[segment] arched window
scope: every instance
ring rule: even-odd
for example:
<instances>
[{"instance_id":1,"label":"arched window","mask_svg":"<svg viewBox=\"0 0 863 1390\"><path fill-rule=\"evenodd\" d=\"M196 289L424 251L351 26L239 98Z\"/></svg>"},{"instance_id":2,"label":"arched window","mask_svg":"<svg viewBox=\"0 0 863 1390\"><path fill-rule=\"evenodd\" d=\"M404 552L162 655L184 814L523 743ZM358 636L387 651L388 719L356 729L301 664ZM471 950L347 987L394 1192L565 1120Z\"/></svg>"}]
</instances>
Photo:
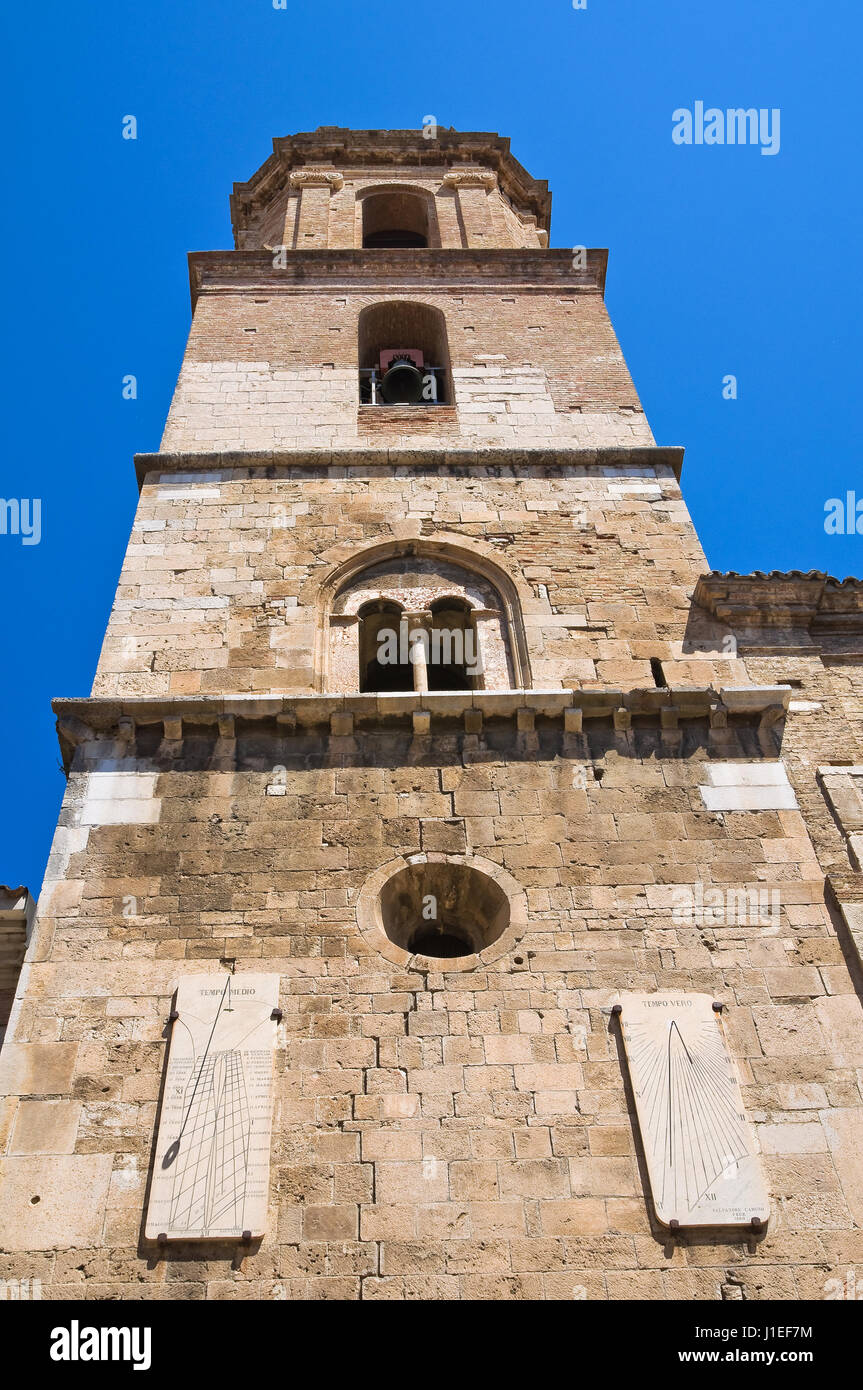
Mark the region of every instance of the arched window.
<instances>
[{"instance_id":1,"label":"arched window","mask_svg":"<svg viewBox=\"0 0 863 1390\"><path fill-rule=\"evenodd\" d=\"M368 306L360 312L358 326L358 358L361 404L381 406L404 405L430 406L454 404L446 324L443 313L435 307L418 302L391 300Z\"/></svg>"},{"instance_id":2,"label":"arched window","mask_svg":"<svg viewBox=\"0 0 863 1390\"><path fill-rule=\"evenodd\" d=\"M462 690L482 688L480 655L472 605L465 598L448 596L433 600L429 610L431 618L428 647L426 656L428 689L433 691Z\"/></svg>"},{"instance_id":3,"label":"arched window","mask_svg":"<svg viewBox=\"0 0 863 1390\"><path fill-rule=\"evenodd\" d=\"M366 194L362 199L362 244L364 249L389 248L425 248L430 245L429 210L429 198L423 194L399 188L394 188Z\"/></svg>"},{"instance_id":4,"label":"arched window","mask_svg":"<svg viewBox=\"0 0 863 1390\"><path fill-rule=\"evenodd\" d=\"M434 599L429 608L410 611L394 601L381 597L365 602L358 610L359 688L361 692L460 691L482 687L482 664L472 606L466 598L457 595Z\"/></svg>"},{"instance_id":5,"label":"arched window","mask_svg":"<svg viewBox=\"0 0 863 1390\"><path fill-rule=\"evenodd\" d=\"M400 604L381 598L364 603L358 610L359 624L359 688L361 692L389 692L410 691L414 689L414 674L406 638L403 610Z\"/></svg>"},{"instance_id":6,"label":"arched window","mask_svg":"<svg viewBox=\"0 0 863 1390\"><path fill-rule=\"evenodd\" d=\"M517 601L505 598L491 579L452 557L419 551L420 542L356 570L335 586L325 623L325 671L322 688L343 693L360 692L505 690L515 688L523 678L523 633L518 632Z\"/></svg>"}]
</instances>

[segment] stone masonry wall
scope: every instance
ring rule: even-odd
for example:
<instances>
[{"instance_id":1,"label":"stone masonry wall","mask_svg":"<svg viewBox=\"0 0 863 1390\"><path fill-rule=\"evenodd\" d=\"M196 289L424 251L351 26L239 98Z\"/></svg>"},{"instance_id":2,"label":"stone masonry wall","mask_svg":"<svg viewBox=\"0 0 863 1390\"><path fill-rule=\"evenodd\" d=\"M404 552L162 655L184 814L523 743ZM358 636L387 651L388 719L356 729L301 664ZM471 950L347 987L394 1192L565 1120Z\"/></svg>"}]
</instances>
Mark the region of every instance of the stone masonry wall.
<instances>
[{"instance_id":1,"label":"stone masonry wall","mask_svg":"<svg viewBox=\"0 0 863 1390\"><path fill-rule=\"evenodd\" d=\"M95 744L79 750L55 843L15 1036L2 1061L1 1275L43 1279L43 1296L371 1298L719 1298L728 1286L748 1297L823 1297L826 1285L862 1256L863 1029L851 979L823 900L823 878L798 810L707 810L707 764L707 729L687 724L678 756L664 754L657 733L597 728L586 742L542 725L534 741L489 723L478 761L455 732L412 743L408 730L348 739L240 733L235 747L192 730L171 757L142 730L135 750ZM162 1256L138 1245L172 992L179 973L224 970L226 959L243 969L271 969L283 979L268 1235L251 1253L188 1245ZM757 1129L773 1206L767 1235L668 1236L653 1225L611 1003L623 988L706 990L722 1000L748 1115ZM528 896L528 929L495 965L450 973L406 971L371 949L356 924L355 903L364 879L396 854L479 854L509 870ZM726 890L751 883L780 893L781 919L768 925L706 925L675 918L674 888L702 883ZM765 781L754 733L741 729L719 751ZM282 794L267 794L280 765Z\"/></svg>"},{"instance_id":2,"label":"stone masonry wall","mask_svg":"<svg viewBox=\"0 0 863 1390\"><path fill-rule=\"evenodd\" d=\"M44 1297L391 1299L822 1298L863 1258L863 884L818 766L862 766L859 658L853 656L853 604L817 610L843 661L764 618L768 636L737 644L722 583L693 614L693 591L707 566L666 451L656 449L602 300L604 253L544 252L548 191L517 166L497 138L440 131L440 150L427 150L419 133L322 131L287 139L232 202L239 251L192 256L194 320L160 455L144 460L141 498L92 692L60 721L71 774L0 1066L0 1278L41 1279ZM267 1235L251 1246L147 1244L141 1237L174 990L181 974L278 973L281 996ZM654 1218L614 1004L621 990L703 991L724 1005L723 1020L772 1200L767 1232L661 1230ZM462 712L448 695L410 720L410 697L355 695L356 720L322 696L296 722L291 701L331 688L321 652L340 575L404 552L473 568L506 599L525 687L580 695L483 695ZM384 865L481 862L514 884L525 909L499 953L429 967L368 930L363 905ZM435 409L358 406L358 314L381 299L416 299L445 313L455 402ZM412 180L434 198L433 250L362 251L358 191ZM753 684L793 687L785 716L777 698ZM783 622L799 621L800 604L786 594ZM281 273L269 251L292 247Z\"/></svg>"},{"instance_id":3,"label":"stone masonry wall","mask_svg":"<svg viewBox=\"0 0 863 1390\"><path fill-rule=\"evenodd\" d=\"M806 819L808 829L825 873L849 869L847 846L817 776L820 767L863 763L863 673L858 663L836 662L822 656L752 656L745 660L753 679L763 683L793 682L793 702L783 741L783 757Z\"/></svg>"},{"instance_id":4,"label":"stone masonry wall","mask_svg":"<svg viewBox=\"0 0 863 1390\"><path fill-rule=\"evenodd\" d=\"M666 677L676 684L745 683L745 667L721 649L687 652L684 641L692 585L706 564L670 467L543 467L513 460L512 466L331 468L223 469L207 473L150 475L144 487L92 693L98 695L145 695L241 692L306 692L312 690L319 588L341 561L384 539L446 539L471 554L491 556L519 588L534 687L559 689L573 684L654 685L650 657L664 661Z\"/></svg>"}]
</instances>

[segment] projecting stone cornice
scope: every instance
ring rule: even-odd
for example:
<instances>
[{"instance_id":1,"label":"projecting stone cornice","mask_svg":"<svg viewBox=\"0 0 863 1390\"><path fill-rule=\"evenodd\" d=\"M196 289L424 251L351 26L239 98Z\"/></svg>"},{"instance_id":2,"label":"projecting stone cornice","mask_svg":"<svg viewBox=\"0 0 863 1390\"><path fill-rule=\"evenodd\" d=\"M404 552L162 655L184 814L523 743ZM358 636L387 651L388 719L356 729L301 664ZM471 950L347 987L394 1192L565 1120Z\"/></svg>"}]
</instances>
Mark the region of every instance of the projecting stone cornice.
<instances>
[{"instance_id":1,"label":"projecting stone cornice","mask_svg":"<svg viewBox=\"0 0 863 1390\"><path fill-rule=\"evenodd\" d=\"M431 292L439 288L451 293L467 289L511 292L513 288L560 293L604 293L608 254L606 249L587 249L584 267L574 268L572 250L535 248L501 249L383 249L369 250L325 248L281 251L276 246L264 251L198 251L188 255L191 300L193 309L201 293L260 292L272 293L324 289L333 292L353 288L364 293Z\"/></svg>"},{"instance_id":2,"label":"projecting stone cornice","mask_svg":"<svg viewBox=\"0 0 863 1390\"><path fill-rule=\"evenodd\" d=\"M568 690L516 690L444 693L249 695L58 699L52 702L63 761L68 772L78 745L108 741L131 750L140 731L156 726L157 736L177 752L184 737L210 726L213 737L235 741L238 732L264 731L266 725L283 738L315 731L342 739L361 732L390 731L399 727L412 728L415 737L461 728L468 735L479 735L486 723L508 721L520 735L536 734L538 720L558 726L565 733L578 736L592 720L605 720L623 738L631 732L633 718L658 730L671 753L681 741L681 723L690 720L705 721L720 742L729 732L729 721L743 721L765 733L785 715L792 687L778 686L643 688L599 688ZM777 756L765 734L764 756Z\"/></svg>"},{"instance_id":3,"label":"projecting stone cornice","mask_svg":"<svg viewBox=\"0 0 863 1390\"><path fill-rule=\"evenodd\" d=\"M510 470L515 476L522 469L547 469L551 475L571 467L593 471L654 469L667 470L679 481L685 449L674 446L615 446L580 449L482 448L450 449L428 448L369 448L366 439L360 439L355 449L302 449L287 451L161 452L135 455L135 467L140 490L149 474L238 472L256 476L271 476L281 471L311 474L334 469L389 473L395 468L414 468L419 472L447 469L480 470L484 476L496 470Z\"/></svg>"},{"instance_id":4,"label":"projecting stone cornice","mask_svg":"<svg viewBox=\"0 0 863 1390\"><path fill-rule=\"evenodd\" d=\"M759 630L765 630L769 646L787 634L790 641L796 633L814 646L827 639L844 635L863 637L863 580L852 577L840 580L823 572L786 571L756 572L749 574L712 572L699 578L694 595L694 602L719 620L755 639Z\"/></svg>"}]
</instances>

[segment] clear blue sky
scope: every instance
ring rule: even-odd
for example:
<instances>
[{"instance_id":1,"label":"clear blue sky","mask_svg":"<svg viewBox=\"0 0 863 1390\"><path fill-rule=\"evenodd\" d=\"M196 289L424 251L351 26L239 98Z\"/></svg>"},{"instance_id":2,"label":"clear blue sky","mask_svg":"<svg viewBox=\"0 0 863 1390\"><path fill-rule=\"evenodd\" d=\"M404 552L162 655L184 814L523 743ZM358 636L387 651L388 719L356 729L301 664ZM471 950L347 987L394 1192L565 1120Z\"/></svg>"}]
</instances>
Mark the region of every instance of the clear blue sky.
<instances>
[{"instance_id":1,"label":"clear blue sky","mask_svg":"<svg viewBox=\"0 0 863 1390\"><path fill-rule=\"evenodd\" d=\"M607 302L658 442L687 446L683 489L712 566L719 568L822 568L840 576L863 573L863 537L824 534L824 500L863 486L859 439L861 279L861 0L593 0L580 12L567 0L443 0L373 5L352 0L291 0L279 11L267 0L152 0L132 4L48 2L8 8L2 25L8 64L2 92L6 331L4 347L5 430L0 497L42 498L42 540L37 547L0 535L5 672L0 880L38 890L63 790L50 698L88 694L136 502L132 455L157 448L190 321L186 251L230 246L229 191L269 156L272 137L329 124L365 128L418 128L427 113L449 127L506 133L518 160L553 187L552 245L610 247ZM700 100L708 106L781 108L781 149L773 158L755 148L675 146L671 112ZM138 401L122 401L121 380L129 372L139 379ZM137 116L139 140L121 140L122 117ZM739 378L738 400L721 399L725 374Z\"/></svg>"}]
</instances>

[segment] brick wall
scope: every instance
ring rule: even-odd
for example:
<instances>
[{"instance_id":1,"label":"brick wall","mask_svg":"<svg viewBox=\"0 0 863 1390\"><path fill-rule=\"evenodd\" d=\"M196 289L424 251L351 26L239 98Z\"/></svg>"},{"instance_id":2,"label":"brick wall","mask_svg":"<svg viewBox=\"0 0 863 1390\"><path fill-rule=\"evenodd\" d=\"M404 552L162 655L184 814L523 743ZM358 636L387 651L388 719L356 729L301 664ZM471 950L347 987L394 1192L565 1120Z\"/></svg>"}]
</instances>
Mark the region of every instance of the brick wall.
<instances>
[{"instance_id":1,"label":"brick wall","mask_svg":"<svg viewBox=\"0 0 863 1390\"><path fill-rule=\"evenodd\" d=\"M456 436L459 446L544 447L550 446L648 445L654 442L599 292L532 293L517 289L454 294L426 288L411 294L376 293L274 292L266 283L259 292L206 291L198 298L185 357L162 442L163 451L366 447L361 417L374 416L382 447L409 444L418 423L429 443L435 442L435 408L402 411L388 428L387 407L359 409L357 319L362 308L386 299L414 298L445 312L455 394ZM453 431L448 428L439 442L452 445Z\"/></svg>"},{"instance_id":2,"label":"brick wall","mask_svg":"<svg viewBox=\"0 0 863 1390\"><path fill-rule=\"evenodd\" d=\"M431 234L430 245L443 250L474 246L539 248L543 243L533 217L516 209L487 170L475 184L458 187L448 184L445 168L431 170L408 164L399 167L394 178L392 171L357 168L331 171L331 184L321 183L309 169L296 169L291 185L263 204L238 237L238 249L249 250L282 245L297 250L325 247L349 249L362 247L362 200L371 191L386 191L394 186L419 193L428 207Z\"/></svg>"}]
</instances>

